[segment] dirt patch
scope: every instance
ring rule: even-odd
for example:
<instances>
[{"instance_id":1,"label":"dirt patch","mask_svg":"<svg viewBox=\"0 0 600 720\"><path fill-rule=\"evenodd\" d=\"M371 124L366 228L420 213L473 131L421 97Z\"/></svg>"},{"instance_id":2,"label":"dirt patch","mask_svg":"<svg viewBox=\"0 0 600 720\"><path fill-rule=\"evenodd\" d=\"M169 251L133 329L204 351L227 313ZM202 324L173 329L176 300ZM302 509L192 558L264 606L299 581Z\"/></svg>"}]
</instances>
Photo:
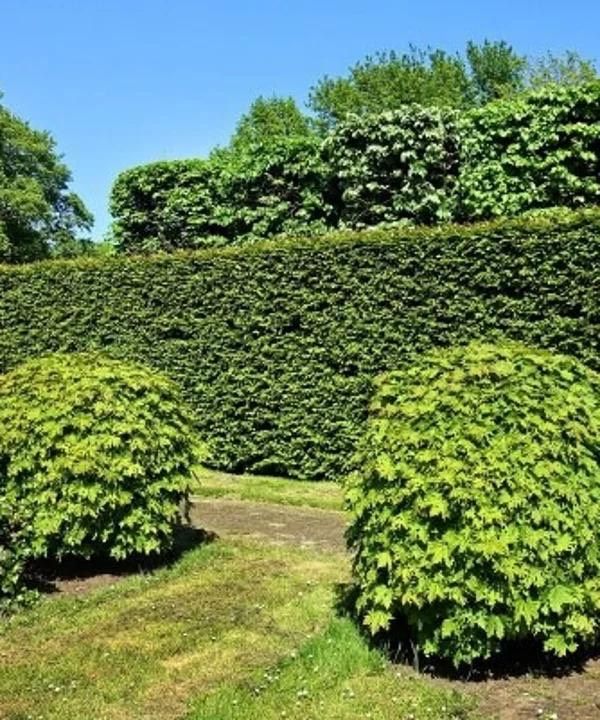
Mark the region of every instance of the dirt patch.
<instances>
[{"instance_id":1,"label":"dirt patch","mask_svg":"<svg viewBox=\"0 0 600 720\"><path fill-rule=\"evenodd\" d=\"M346 527L345 516L340 512L265 503L222 499L210 499L196 498L191 502L190 519L193 530L187 531L198 535L192 540L184 540L179 551L186 549L190 543L211 541L215 536L232 537L239 536L256 538L280 545L291 545L325 551L341 552L345 550L344 532ZM76 561L40 568L37 574L36 583L44 592L78 595L115 584L126 577L151 571L154 567L143 562L118 563L109 561L93 561ZM169 558L166 562L161 564L169 564L174 558Z\"/></svg>"},{"instance_id":2,"label":"dirt patch","mask_svg":"<svg viewBox=\"0 0 600 720\"><path fill-rule=\"evenodd\" d=\"M465 683L456 689L475 696L479 702L479 707L484 717L500 720L548 720L553 717L559 720L600 720L600 660L589 660L580 671L567 676L558 678L542 677L509 678L501 680L492 680L480 683Z\"/></svg>"},{"instance_id":3,"label":"dirt patch","mask_svg":"<svg viewBox=\"0 0 600 720\"><path fill-rule=\"evenodd\" d=\"M150 573L162 567L169 566L187 550L195 546L213 541L217 535L192 527L182 527L176 531L173 550L166 555L158 558L136 557L123 561L119 561L107 558L92 558L87 560L76 557L66 558L60 561L46 560L39 561L30 571L30 581L32 586L42 592L50 594L57 593L72 595L84 594L100 588L111 586L128 577Z\"/></svg>"},{"instance_id":4,"label":"dirt patch","mask_svg":"<svg viewBox=\"0 0 600 720\"><path fill-rule=\"evenodd\" d=\"M73 595L78 595L87 593L100 588L114 585L124 577L123 575L115 575L107 573L103 573L89 577L61 578L54 579L54 591L64 594Z\"/></svg>"},{"instance_id":5,"label":"dirt patch","mask_svg":"<svg viewBox=\"0 0 600 720\"><path fill-rule=\"evenodd\" d=\"M320 550L340 552L345 550L344 532L347 524L345 516L339 512L244 501L203 499L195 499L192 504L190 518L195 527L214 532L221 536L243 536L261 538L277 544L288 544Z\"/></svg>"}]
</instances>

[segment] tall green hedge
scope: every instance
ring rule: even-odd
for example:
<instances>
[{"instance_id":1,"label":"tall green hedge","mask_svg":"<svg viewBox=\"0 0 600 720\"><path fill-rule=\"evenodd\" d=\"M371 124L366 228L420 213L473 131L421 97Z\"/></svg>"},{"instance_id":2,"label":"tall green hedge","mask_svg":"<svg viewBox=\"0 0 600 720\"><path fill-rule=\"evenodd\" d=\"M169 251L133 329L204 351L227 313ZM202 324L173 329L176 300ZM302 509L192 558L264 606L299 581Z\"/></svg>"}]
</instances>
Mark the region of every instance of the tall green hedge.
<instances>
[{"instance_id":1,"label":"tall green hedge","mask_svg":"<svg viewBox=\"0 0 600 720\"><path fill-rule=\"evenodd\" d=\"M116 220L113 229L118 249L123 252L134 253L228 245L241 245L267 237L292 233L313 234L321 233L337 223L330 197L328 170L320 152L320 142L314 137L297 137L263 145L257 144L238 152L223 150L215 152L209 160L196 159L158 162L124 171L117 179L111 192L111 211Z\"/></svg>"},{"instance_id":2,"label":"tall green hedge","mask_svg":"<svg viewBox=\"0 0 600 720\"><path fill-rule=\"evenodd\" d=\"M274 144L249 146L241 153L218 151L210 159L156 163L128 170L116 179L111 204L119 250L127 253L249 243L262 238L293 233L314 235L326 229L371 227L383 224L435 224L448 221L471 221L518 214L528 210L560 206L576 208L600 203L600 81L572 87L549 87L533 93L490 103L481 108L464 112L413 105L378 115L349 117L320 142L316 137L291 138Z\"/></svg>"},{"instance_id":3,"label":"tall green hedge","mask_svg":"<svg viewBox=\"0 0 600 720\"><path fill-rule=\"evenodd\" d=\"M351 232L310 239L144 257L122 257L54 262L0 270L0 370L12 367L26 358L53 351L98 350L155 367L179 382L197 414L201 433L211 444L214 465L237 470L266 471L313 478L338 478L344 470L365 419L373 375L403 364L409 355L434 346L456 344L501 333L529 344L572 354L600 370L600 210L584 210L475 225Z\"/></svg>"}]
</instances>

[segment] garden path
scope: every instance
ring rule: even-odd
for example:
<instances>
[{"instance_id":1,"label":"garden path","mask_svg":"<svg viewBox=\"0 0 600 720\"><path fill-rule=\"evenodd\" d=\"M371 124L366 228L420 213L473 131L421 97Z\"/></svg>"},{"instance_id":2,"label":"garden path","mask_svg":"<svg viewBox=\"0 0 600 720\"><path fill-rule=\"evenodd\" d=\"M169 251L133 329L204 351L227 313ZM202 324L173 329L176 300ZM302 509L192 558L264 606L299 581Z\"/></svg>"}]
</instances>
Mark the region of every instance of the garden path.
<instances>
[{"instance_id":1,"label":"garden path","mask_svg":"<svg viewBox=\"0 0 600 720\"><path fill-rule=\"evenodd\" d=\"M256 502L216 499L193 498L190 513L190 518L193 525L221 536L244 536L266 539L277 544L288 544L321 550L343 551L345 547L344 533L346 525L344 513L313 508L287 506Z\"/></svg>"}]
</instances>

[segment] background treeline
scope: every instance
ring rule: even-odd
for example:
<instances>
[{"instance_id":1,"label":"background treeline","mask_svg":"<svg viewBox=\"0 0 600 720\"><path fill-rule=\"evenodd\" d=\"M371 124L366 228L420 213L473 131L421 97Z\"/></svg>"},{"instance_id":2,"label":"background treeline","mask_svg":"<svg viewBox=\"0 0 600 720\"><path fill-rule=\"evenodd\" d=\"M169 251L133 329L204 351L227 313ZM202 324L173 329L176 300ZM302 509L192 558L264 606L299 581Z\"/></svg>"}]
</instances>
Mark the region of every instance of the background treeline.
<instances>
[{"instance_id":1,"label":"background treeline","mask_svg":"<svg viewBox=\"0 0 600 720\"><path fill-rule=\"evenodd\" d=\"M80 198L69 189L71 177L50 133L37 131L0 104L0 262L16 263L54 257L170 249L245 242L280 234L314 235L338 227L358 228L385 222L433 222L486 217L544 205L558 193L560 204L577 205L596 199L594 183L588 177L592 140L571 124L590 126L596 121L594 101L552 95L529 103L522 111L518 103L522 95L545 88L575 88L598 79L595 64L573 52L533 59L520 54L504 41L469 42L463 53L411 47L407 53L382 52L357 63L342 77L323 77L310 91L305 113L292 98L258 98L242 117L227 147L216 148L207 159L153 164L126 172L117 180L112 195L113 227L102 244L90 240L93 218ZM536 180L540 169L522 168L522 158L547 152L552 151L550 185L540 187ZM469 112L495 101L517 99L517 105L500 105L481 118ZM468 168L481 160L480 176L469 173ZM543 133L559 134L540 146ZM483 181L483 197L478 198L475 184ZM504 162L501 157L506 144L510 157ZM495 193L486 189L494 181ZM572 156L561 161L563 151Z\"/></svg>"},{"instance_id":2,"label":"background treeline","mask_svg":"<svg viewBox=\"0 0 600 720\"><path fill-rule=\"evenodd\" d=\"M56 261L0 269L0 373L28 358L55 351L71 352L95 350L157 369L178 382L192 407L202 437L209 442L212 466L301 477L339 479L363 430L374 376L381 372L401 367L429 348L503 336L573 355L600 370L600 210L542 212L533 217L461 226L395 228L330 234L322 238L266 241L246 246L146 256Z\"/></svg>"},{"instance_id":3,"label":"background treeline","mask_svg":"<svg viewBox=\"0 0 600 720\"><path fill-rule=\"evenodd\" d=\"M246 243L277 235L315 235L338 228L360 229L383 224L432 224L449 221L464 222L518 214L530 210L555 206L577 207L598 203L600 196L600 80L582 84L550 85L538 90L464 109L409 104L385 112L350 115L320 136L296 118L296 134L265 133L263 140L249 121L240 124L240 134L229 148L217 150L208 159L161 162L135 168L120 175L113 188L111 206L115 219L114 236L118 250L129 253ZM254 109L263 122L275 108L263 100ZM290 121L294 114L289 104L284 112Z\"/></svg>"}]
</instances>

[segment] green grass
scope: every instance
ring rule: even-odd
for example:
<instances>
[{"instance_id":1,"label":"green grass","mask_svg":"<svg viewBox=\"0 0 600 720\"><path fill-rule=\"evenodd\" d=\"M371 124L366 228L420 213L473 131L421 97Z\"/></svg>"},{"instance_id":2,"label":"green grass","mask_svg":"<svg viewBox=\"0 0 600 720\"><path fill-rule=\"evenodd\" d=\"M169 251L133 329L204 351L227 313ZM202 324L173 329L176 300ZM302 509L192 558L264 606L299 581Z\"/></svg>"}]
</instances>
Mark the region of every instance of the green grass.
<instances>
[{"instance_id":1,"label":"green grass","mask_svg":"<svg viewBox=\"0 0 600 720\"><path fill-rule=\"evenodd\" d=\"M340 485L332 482L316 482L247 475L233 475L201 468L195 470L196 481L192 491L194 496L221 498L302 506L341 511L343 507L343 493Z\"/></svg>"},{"instance_id":2,"label":"green grass","mask_svg":"<svg viewBox=\"0 0 600 720\"><path fill-rule=\"evenodd\" d=\"M381 719L395 717L434 720L475 717L465 699L428 679L416 677L410 670L394 671L377 652L370 650L349 620L337 618L333 609L335 585L348 579L348 559L342 555L237 540L210 544L189 551L171 567L145 576L135 575L81 596L47 596L34 608L20 613L0 626L0 719L5 720L175 720L180 717L195 720L294 718Z\"/></svg>"},{"instance_id":3,"label":"green grass","mask_svg":"<svg viewBox=\"0 0 600 720\"><path fill-rule=\"evenodd\" d=\"M332 588L348 571L342 558L291 548L262 547L254 542L218 543L191 550L173 567L144 577L135 576L82 597L49 597L33 609L19 614L0 628L0 717L4 720L54 720L172 719L185 716L190 699L229 683L240 681L261 668L272 665L327 627L332 618Z\"/></svg>"},{"instance_id":4,"label":"green grass","mask_svg":"<svg viewBox=\"0 0 600 720\"><path fill-rule=\"evenodd\" d=\"M335 618L324 633L306 643L302 649L281 663L254 677L251 682L224 685L218 691L199 700L188 720L323 720L343 720L407 718L414 720L454 720L475 718L474 702L457 693L405 669L395 672L379 653L369 649L350 620Z\"/></svg>"}]
</instances>

